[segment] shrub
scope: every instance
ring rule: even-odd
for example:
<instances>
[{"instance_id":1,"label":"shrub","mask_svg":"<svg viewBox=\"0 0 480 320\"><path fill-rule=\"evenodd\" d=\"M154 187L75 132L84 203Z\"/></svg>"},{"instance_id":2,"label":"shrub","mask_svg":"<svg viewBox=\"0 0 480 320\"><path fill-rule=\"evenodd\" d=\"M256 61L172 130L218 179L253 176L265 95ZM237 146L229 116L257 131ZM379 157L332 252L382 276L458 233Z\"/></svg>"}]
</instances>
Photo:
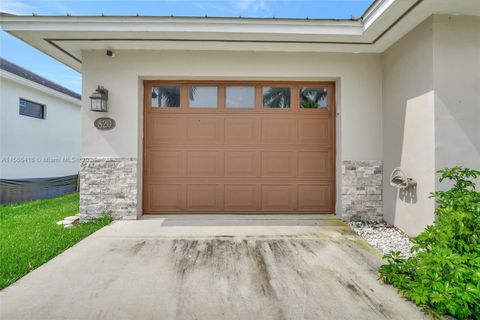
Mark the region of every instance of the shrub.
<instances>
[{"instance_id":1,"label":"shrub","mask_svg":"<svg viewBox=\"0 0 480 320\"><path fill-rule=\"evenodd\" d=\"M380 276L385 282L393 285L405 296L424 308L432 317L439 318L443 315L450 315L458 319L480 319L480 192L475 189L475 184L472 180L480 176L480 171L459 167L454 167L440 170L440 182L447 180L453 181L453 187L447 191L438 191L432 194L437 204L435 212L437 218L433 225L428 226L423 232L413 239L414 245L412 249L416 256L406 259L401 257L400 252L394 252L385 256L387 263L379 268Z\"/></svg>"}]
</instances>

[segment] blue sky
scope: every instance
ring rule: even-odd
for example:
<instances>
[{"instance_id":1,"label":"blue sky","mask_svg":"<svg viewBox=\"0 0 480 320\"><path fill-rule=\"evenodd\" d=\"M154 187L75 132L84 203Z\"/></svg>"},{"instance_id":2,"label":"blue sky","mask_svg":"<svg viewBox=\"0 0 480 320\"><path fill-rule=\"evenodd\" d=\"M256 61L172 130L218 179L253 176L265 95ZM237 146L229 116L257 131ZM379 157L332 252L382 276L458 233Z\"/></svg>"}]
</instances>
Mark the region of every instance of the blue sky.
<instances>
[{"instance_id":1,"label":"blue sky","mask_svg":"<svg viewBox=\"0 0 480 320\"><path fill-rule=\"evenodd\" d=\"M20 1L0 0L0 11L16 14L61 15L68 13L72 15L130 15L151 15L204 16L224 16L298 18L348 18L361 16L373 0L197 0L168 0L156 1L150 0L130 1L118 0L102 1L80 0L55 1L51 0L31 1L26 0ZM75 71L2 31L0 35L0 56L9 60L62 85L77 92L81 92L81 74Z\"/></svg>"}]
</instances>

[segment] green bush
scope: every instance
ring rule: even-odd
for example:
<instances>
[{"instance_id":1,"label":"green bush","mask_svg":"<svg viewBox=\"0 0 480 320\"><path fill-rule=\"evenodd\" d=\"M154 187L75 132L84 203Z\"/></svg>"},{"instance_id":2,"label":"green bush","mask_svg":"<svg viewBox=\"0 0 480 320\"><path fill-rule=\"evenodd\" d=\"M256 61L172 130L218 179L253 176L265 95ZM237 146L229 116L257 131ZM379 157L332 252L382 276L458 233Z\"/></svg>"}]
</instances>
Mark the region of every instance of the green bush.
<instances>
[{"instance_id":1,"label":"green bush","mask_svg":"<svg viewBox=\"0 0 480 320\"><path fill-rule=\"evenodd\" d=\"M380 276L385 282L393 285L405 296L424 308L434 318L439 318L443 315L450 315L458 319L480 319L480 192L475 189L475 184L472 180L480 176L480 171L473 170L460 167L455 167L440 170L440 181L451 180L455 184L449 191L438 191L432 194L437 204L435 213L437 218L433 225L427 227L423 232L413 239L414 245L412 249L416 256L406 259L401 257L399 251L384 256L388 263L380 267Z\"/></svg>"}]
</instances>

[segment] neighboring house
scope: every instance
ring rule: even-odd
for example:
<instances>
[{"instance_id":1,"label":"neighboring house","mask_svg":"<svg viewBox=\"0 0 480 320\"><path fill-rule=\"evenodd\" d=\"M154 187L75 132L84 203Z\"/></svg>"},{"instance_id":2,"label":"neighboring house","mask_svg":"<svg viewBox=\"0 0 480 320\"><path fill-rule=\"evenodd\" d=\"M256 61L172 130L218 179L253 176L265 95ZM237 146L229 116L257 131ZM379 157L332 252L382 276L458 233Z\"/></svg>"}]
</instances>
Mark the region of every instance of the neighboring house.
<instances>
[{"instance_id":1,"label":"neighboring house","mask_svg":"<svg viewBox=\"0 0 480 320\"><path fill-rule=\"evenodd\" d=\"M0 204L36 199L41 199L55 196L76 190L80 153L80 95L0 57L0 188Z\"/></svg>"},{"instance_id":2,"label":"neighboring house","mask_svg":"<svg viewBox=\"0 0 480 320\"><path fill-rule=\"evenodd\" d=\"M382 0L374 2L361 18L349 20L147 17L2 16L0 21L4 30L83 73L81 184L80 212L83 218L91 218L110 211L116 218L137 218L146 213L288 213L334 213L345 219L386 220L413 236L433 221L434 201L427 196L437 188L436 170L448 166L459 165L480 168L480 59L480 2L476 0ZM398 165L418 185L402 192L390 186L390 173ZM108 113L91 112L90 96L99 84L108 90ZM112 130L98 130L93 121L104 116L115 119L116 125Z\"/></svg>"}]
</instances>

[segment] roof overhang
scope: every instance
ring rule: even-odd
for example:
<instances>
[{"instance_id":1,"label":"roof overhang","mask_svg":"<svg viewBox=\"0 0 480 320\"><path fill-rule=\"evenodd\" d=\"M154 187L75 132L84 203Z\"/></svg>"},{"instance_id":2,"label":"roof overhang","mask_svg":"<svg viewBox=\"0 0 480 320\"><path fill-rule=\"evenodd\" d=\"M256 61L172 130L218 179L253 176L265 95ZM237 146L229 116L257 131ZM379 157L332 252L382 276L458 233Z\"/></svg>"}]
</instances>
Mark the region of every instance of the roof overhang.
<instances>
[{"instance_id":1,"label":"roof overhang","mask_svg":"<svg viewBox=\"0 0 480 320\"><path fill-rule=\"evenodd\" d=\"M0 69L0 79L6 79L26 87L31 88L52 96L59 98L79 107L81 106L81 100L60 92L47 87L14 74Z\"/></svg>"},{"instance_id":2,"label":"roof overhang","mask_svg":"<svg viewBox=\"0 0 480 320\"><path fill-rule=\"evenodd\" d=\"M82 50L103 50L107 49L122 50L203 50L248 51L303 52L352 52L357 53L382 52L409 31L432 14L453 14L480 15L480 1L476 0L375 0L360 19L340 20L302 19L226 18L194 17L103 16L26 16L4 15L0 16L0 24L5 31L78 71L81 71Z\"/></svg>"}]
</instances>

